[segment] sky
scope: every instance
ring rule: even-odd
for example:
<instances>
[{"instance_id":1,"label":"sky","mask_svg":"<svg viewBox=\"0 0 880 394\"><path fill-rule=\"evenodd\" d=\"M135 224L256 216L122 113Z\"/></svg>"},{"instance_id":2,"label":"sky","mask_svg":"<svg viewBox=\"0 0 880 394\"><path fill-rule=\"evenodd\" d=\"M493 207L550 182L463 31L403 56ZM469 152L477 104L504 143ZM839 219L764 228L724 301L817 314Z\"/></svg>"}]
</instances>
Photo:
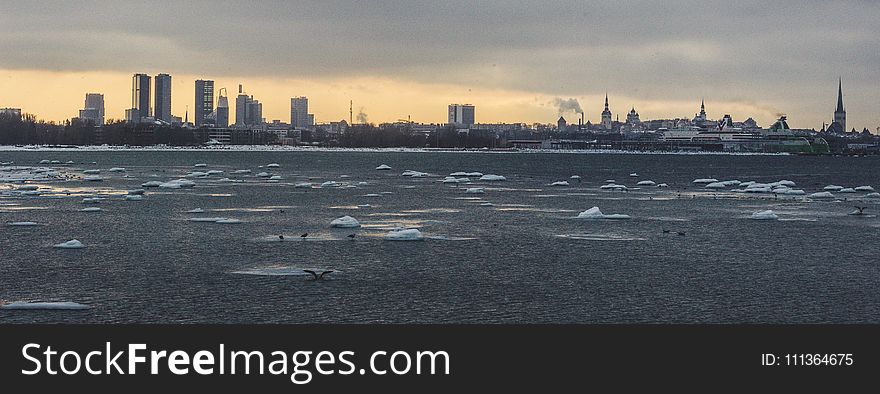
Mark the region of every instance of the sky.
<instances>
[{"instance_id":1,"label":"sky","mask_svg":"<svg viewBox=\"0 0 880 394\"><path fill-rule=\"evenodd\" d=\"M92 1L0 0L0 107L17 107L42 119L60 121L77 115L87 92L105 93L107 118L122 118L131 104L131 75L137 73L173 75L172 113L181 117L194 106L194 79L211 79L235 96L239 84L263 104L264 118L289 121L290 97L307 96L318 123L349 118L349 101L373 123L409 118L418 122L445 122L448 103L473 103L478 122L554 123L560 112L557 102L577 99L589 121L598 122L607 91L612 111L623 119L633 106L643 119L693 117L704 98L710 118L731 114L736 121L752 117L765 127L785 113L793 127L817 129L831 120L836 103L838 77L842 78L849 128L880 128L880 0L741 0L736 2L712 0L527 1L523 0L473 1L454 0L294 1ZM568 109L561 114L573 121L578 117Z\"/></svg>"}]
</instances>

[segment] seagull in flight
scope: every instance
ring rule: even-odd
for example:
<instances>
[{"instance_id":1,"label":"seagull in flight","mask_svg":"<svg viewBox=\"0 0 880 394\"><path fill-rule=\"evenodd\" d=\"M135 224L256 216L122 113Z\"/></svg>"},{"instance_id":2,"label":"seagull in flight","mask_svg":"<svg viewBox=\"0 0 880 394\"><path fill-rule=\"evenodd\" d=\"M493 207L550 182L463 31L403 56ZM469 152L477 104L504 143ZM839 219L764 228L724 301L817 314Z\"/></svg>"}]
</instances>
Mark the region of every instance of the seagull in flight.
<instances>
[{"instance_id":1,"label":"seagull in flight","mask_svg":"<svg viewBox=\"0 0 880 394\"><path fill-rule=\"evenodd\" d=\"M334 272L333 270L322 271L320 274L313 270L311 270L303 269L303 271L312 275L313 277L312 281L315 281L324 280L324 275Z\"/></svg>"},{"instance_id":2,"label":"seagull in flight","mask_svg":"<svg viewBox=\"0 0 880 394\"><path fill-rule=\"evenodd\" d=\"M868 208L869 207L865 207L855 206L855 207L857 210L850 213L850 215L854 215L858 216L860 215L864 215L864 210Z\"/></svg>"},{"instance_id":3,"label":"seagull in flight","mask_svg":"<svg viewBox=\"0 0 880 394\"><path fill-rule=\"evenodd\" d=\"M308 235L308 233L304 233L299 237L304 238L306 238Z\"/></svg>"}]
</instances>

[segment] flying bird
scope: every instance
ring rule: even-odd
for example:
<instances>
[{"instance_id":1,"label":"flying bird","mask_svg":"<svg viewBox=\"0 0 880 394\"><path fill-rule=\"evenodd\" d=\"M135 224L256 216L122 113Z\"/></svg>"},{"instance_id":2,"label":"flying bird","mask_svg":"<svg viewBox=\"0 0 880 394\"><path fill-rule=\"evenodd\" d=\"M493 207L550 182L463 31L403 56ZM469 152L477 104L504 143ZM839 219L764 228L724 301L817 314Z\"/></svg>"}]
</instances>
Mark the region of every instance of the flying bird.
<instances>
[{"instance_id":1,"label":"flying bird","mask_svg":"<svg viewBox=\"0 0 880 394\"><path fill-rule=\"evenodd\" d=\"M850 213L850 215L864 215L864 210L868 208L869 207L864 207L856 206L854 207L858 210Z\"/></svg>"},{"instance_id":2,"label":"flying bird","mask_svg":"<svg viewBox=\"0 0 880 394\"><path fill-rule=\"evenodd\" d=\"M312 275L313 277L312 281L315 281L324 280L324 275L334 272L333 270L323 271L319 274L316 271L303 269L303 271Z\"/></svg>"},{"instance_id":3,"label":"flying bird","mask_svg":"<svg viewBox=\"0 0 880 394\"><path fill-rule=\"evenodd\" d=\"M299 237L304 238L306 238L308 235L308 233L304 233Z\"/></svg>"},{"instance_id":4,"label":"flying bird","mask_svg":"<svg viewBox=\"0 0 880 394\"><path fill-rule=\"evenodd\" d=\"M357 234L352 234L348 235L348 238L354 239L356 235Z\"/></svg>"}]
</instances>

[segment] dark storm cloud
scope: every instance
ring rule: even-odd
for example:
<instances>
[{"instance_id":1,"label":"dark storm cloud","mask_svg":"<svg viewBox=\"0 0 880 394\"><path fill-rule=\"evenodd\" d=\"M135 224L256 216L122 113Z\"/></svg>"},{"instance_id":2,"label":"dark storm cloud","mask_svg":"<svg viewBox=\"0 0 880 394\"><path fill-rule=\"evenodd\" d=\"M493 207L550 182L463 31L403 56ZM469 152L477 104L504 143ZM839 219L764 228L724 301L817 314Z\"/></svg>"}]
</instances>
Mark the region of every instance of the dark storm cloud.
<instances>
[{"instance_id":1,"label":"dark storm cloud","mask_svg":"<svg viewBox=\"0 0 880 394\"><path fill-rule=\"evenodd\" d=\"M713 95L746 101L758 97L779 100L826 92L838 74L844 76L851 95L879 79L880 1L671 1L342 1L318 1L189 1L182 5L171 1L4 1L0 21L0 68L137 71L146 69L212 75L246 75L295 78L354 76L384 76L426 82L452 82L464 85L508 88L562 95L608 92L653 100L671 97Z\"/></svg>"}]
</instances>

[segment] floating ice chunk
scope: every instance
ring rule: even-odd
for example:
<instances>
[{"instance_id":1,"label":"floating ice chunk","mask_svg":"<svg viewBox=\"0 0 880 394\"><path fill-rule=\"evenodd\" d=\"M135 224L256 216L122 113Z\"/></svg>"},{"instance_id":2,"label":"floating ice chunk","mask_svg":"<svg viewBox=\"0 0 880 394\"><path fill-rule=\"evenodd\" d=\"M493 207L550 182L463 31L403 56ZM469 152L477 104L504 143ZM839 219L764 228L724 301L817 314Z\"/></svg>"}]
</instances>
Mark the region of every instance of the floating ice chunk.
<instances>
[{"instance_id":1,"label":"floating ice chunk","mask_svg":"<svg viewBox=\"0 0 880 394\"><path fill-rule=\"evenodd\" d=\"M853 188L844 188L837 191L840 193L856 193L856 190Z\"/></svg>"},{"instance_id":2,"label":"floating ice chunk","mask_svg":"<svg viewBox=\"0 0 880 394\"><path fill-rule=\"evenodd\" d=\"M369 208L373 207L369 204L360 204L362 205L357 205L358 208Z\"/></svg>"},{"instance_id":3,"label":"floating ice chunk","mask_svg":"<svg viewBox=\"0 0 880 394\"><path fill-rule=\"evenodd\" d=\"M124 199L127 201L142 201L144 198L144 196L142 195L126 195Z\"/></svg>"},{"instance_id":4,"label":"floating ice chunk","mask_svg":"<svg viewBox=\"0 0 880 394\"><path fill-rule=\"evenodd\" d=\"M484 188L467 188L465 191L465 193L470 194L484 194L485 192Z\"/></svg>"},{"instance_id":5,"label":"floating ice chunk","mask_svg":"<svg viewBox=\"0 0 880 394\"><path fill-rule=\"evenodd\" d=\"M339 185L340 184L335 181L327 181L319 185L323 188L324 187L334 187Z\"/></svg>"},{"instance_id":6,"label":"floating ice chunk","mask_svg":"<svg viewBox=\"0 0 880 394\"><path fill-rule=\"evenodd\" d=\"M482 177L484 174L480 172L466 172L464 175L464 176L469 177Z\"/></svg>"},{"instance_id":7,"label":"floating ice chunk","mask_svg":"<svg viewBox=\"0 0 880 394\"><path fill-rule=\"evenodd\" d=\"M774 186L783 186L792 187L796 186L796 183L792 181L788 180L780 180L780 181L772 183L771 185Z\"/></svg>"},{"instance_id":8,"label":"floating ice chunk","mask_svg":"<svg viewBox=\"0 0 880 394\"><path fill-rule=\"evenodd\" d=\"M207 167L207 164L205 163L198 163L193 166L199 168L203 167Z\"/></svg>"},{"instance_id":9,"label":"floating ice chunk","mask_svg":"<svg viewBox=\"0 0 880 394\"><path fill-rule=\"evenodd\" d=\"M39 226L39 224L35 222L26 221L23 221L19 222L11 222L7 223L8 226L25 227L35 226Z\"/></svg>"},{"instance_id":10,"label":"floating ice chunk","mask_svg":"<svg viewBox=\"0 0 880 394\"><path fill-rule=\"evenodd\" d=\"M90 175L83 178L84 181L95 182L99 182L103 181L103 178L101 176L95 175Z\"/></svg>"},{"instance_id":11,"label":"floating ice chunk","mask_svg":"<svg viewBox=\"0 0 880 394\"><path fill-rule=\"evenodd\" d=\"M76 164L72 161L68 161L64 163L69 165L72 164Z\"/></svg>"},{"instance_id":12,"label":"floating ice chunk","mask_svg":"<svg viewBox=\"0 0 880 394\"><path fill-rule=\"evenodd\" d=\"M41 160L40 159L39 164L50 164L50 160L43 159L45 160Z\"/></svg>"},{"instance_id":13,"label":"floating ice chunk","mask_svg":"<svg viewBox=\"0 0 880 394\"><path fill-rule=\"evenodd\" d=\"M482 206L490 207L494 206L494 204L490 202L484 202L479 205Z\"/></svg>"},{"instance_id":14,"label":"floating ice chunk","mask_svg":"<svg viewBox=\"0 0 880 394\"><path fill-rule=\"evenodd\" d=\"M282 180L282 177L279 175L274 175L270 177L269 180Z\"/></svg>"},{"instance_id":15,"label":"floating ice chunk","mask_svg":"<svg viewBox=\"0 0 880 394\"><path fill-rule=\"evenodd\" d=\"M754 213L750 216L750 219L755 220L776 220L778 219L778 215L777 215L771 210L764 210L766 211L762 211Z\"/></svg>"},{"instance_id":16,"label":"floating ice chunk","mask_svg":"<svg viewBox=\"0 0 880 394\"><path fill-rule=\"evenodd\" d=\"M186 213L197 214L204 213L205 211L204 209L200 208L196 208L188 211L186 211Z\"/></svg>"},{"instance_id":17,"label":"floating ice chunk","mask_svg":"<svg viewBox=\"0 0 880 394\"><path fill-rule=\"evenodd\" d=\"M785 190L784 194L789 195L804 195L807 193L803 190L799 189L789 189Z\"/></svg>"},{"instance_id":18,"label":"floating ice chunk","mask_svg":"<svg viewBox=\"0 0 880 394\"><path fill-rule=\"evenodd\" d=\"M22 186L18 186L16 190L25 191L31 191L38 190L39 186L37 185L20 185Z\"/></svg>"},{"instance_id":19,"label":"floating ice chunk","mask_svg":"<svg viewBox=\"0 0 880 394\"><path fill-rule=\"evenodd\" d=\"M654 181L648 180L644 180L646 181L641 181L637 183L637 186L656 186L656 184Z\"/></svg>"},{"instance_id":20,"label":"floating ice chunk","mask_svg":"<svg viewBox=\"0 0 880 394\"><path fill-rule=\"evenodd\" d=\"M100 203L103 199L104 198L96 197L92 197L90 198L84 198L82 201L83 204L96 204Z\"/></svg>"},{"instance_id":21,"label":"floating ice chunk","mask_svg":"<svg viewBox=\"0 0 880 394\"><path fill-rule=\"evenodd\" d=\"M593 207L589 209L578 214L578 219L591 219L595 220L598 219L621 220L630 219L630 216L621 214L604 215L598 207Z\"/></svg>"},{"instance_id":22,"label":"floating ice chunk","mask_svg":"<svg viewBox=\"0 0 880 394\"><path fill-rule=\"evenodd\" d=\"M277 163L271 163L266 165L267 168L278 168L281 166Z\"/></svg>"},{"instance_id":23,"label":"floating ice chunk","mask_svg":"<svg viewBox=\"0 0 880 394\"><path fill-rule=\"evenodd\" d=\"M813 193L809 195L810 198L819 199L830 199L835 197L832 193L826 191L824 192Z\"/></svg>"},{"instance_id":24,"label":"floating ice chunk","mask_svg":"<svg viewBox=\"0 0 880 394\"><path fill-rule=\"evenodd\" d=\"M829 185L823 188L825 189L822 190L829 191L839 191L844 188L842 186L834 185Z\"/></svg>"},{"instance_id":25,"label":"floating ice chunk","mask_svg":"<svg viewBox=\"0 0 880 394\"><path fill-rule=\"evenodd\" d=\"M297 188L310 188L312 187L312 183L306 182L299 182L301 183L296 183L294 187Z\"/></svg>"},{"instance_id":26,"label":"floating ice chunk","mask_svg":"<svg viewBox=\"0 0 880 394\"><path fill-rule=\"evenodd\" d=\"M581 179L581 176L577 175L572 175L570 178L570 179L579 180Z\"/></svg>"},{"instance_id":27,"label":"floating ice chunk","mask_svg":"<svg viewBox=\"0 0 880 394\"><path fill-rule=\"evenodd\" d=\"M35 190L30 190L28 191L24 191L20 193L21 195L26 196L37 196L42 194L42 192Z\"/></svg>"},{"instance_id":28,"label":"floating ice chunk","mask_svg":"<svg viewBox=\"0 0 880 394\"><path fill-rule=\"evenodd\" d=\"M54 245L53 247L57 248L66 249L80 249L85 247L81 242L75 239L68 241Z\"/></svg>"},{"instance_id":29,"label":"floating ice chunk","mask_svg":"<svg viewBox=\"0 0 880 394\"><path fill-rule=\"evenodd\" d=\"M253 172L250 170L246 169L242 169L240 170L236 170L231 173L233 174L247 174Z\"/></svg>"},{"instance_id":30,"label":"floating ice chunk","mask_svg":"<svg viewBox=\"0 0 880 394\"><path fill-rule=\"evenodd\" d=\"M83 310L91 308L87 305L71 302L34 302L16 301L8 304L0 305L0 309L13 310Z\"/></svg>"},{"instance_id":31,"label":"floating ice chunk","mask_svg":"<svg viewBox=\"0 0 880 394\"><path fill-rule=\"evenodd\" d=\"M228 218L222 217L205 217L203 218L192 218L188 219L188 221L195 222L213 222L215 223L220 221L229 220Z\"/></svg>"},{"instance_id":32,"label":"floating ice chunk","mask_svg":"<svg viewBox=\"0 0 880 394\"><path fill-rule=\"evenodd\" d=\"M385 239L391 241L419 241L424 239L422 233L417 229L403 229L399 228L391 231L384 236Z\"/></svg>"},{"instance_id":33,"label":"floating ice chunk","mask_svg":"<svg viewBox=\"0 0 880 394\"><path fill-rule=\"evenodd\" d=\"M375 193L371 193L363 195L363 197L379 197L382 195Z\"/></svg>"},{"instance_id":34,"label":"floating ice chunk","mask_svg":"<svg viewBox=\"0 0 880 394\"><path fill-rule=\"evenodd\" d=\"M142 184L140 185L143 187L160 187L163 183L164 182L156 181L149 181Z\"/></svg>"},{"instance_id":35,"label":"floating ice chunk","mask_svg":"<svg viewBox=\"0 0 880 394\"><path fill-rule=\"evenodd\" d=\"M700 179L696 179L691 183L700 184L709 184L717 182L720 182L716 179L712 178L698 178Z\"/></svg>"},{"instance_id":36,"label":"floating ice chunk","mask_svg":"<svg viewBox=\"0 0 880 394\"><path fill-rule=\"evenodd\" d=\"M786 194L787 191L791 189L787 187L777 187L779 188L772 189L772 193L777 194Z\"/></svg>"},{"instance_id":37,"label":"floating ice chunk","mask_svg":"<svg viewBox=\"0 0 880 394\"><path fill-rule=\"evenodd\" d=\"M613 183L609 183L611 184L607 184L600 186L600 189L604 190L625 191L628 189L625 185L620 185Z\"/></svg>"},{"instance_id":38,"label":"floating ice chunk","mask_svg":"<svg viewBox=\"0 0 880 394\"><path fill-rule=\"evenodd\" d=\"M558 181L550 184L550 186L570 186L569 182L565 181Z\"/></svg>"},{"instance_id":39,"label":"floating ice chunk","mask_svg":"<svg viewBox=\"0 0 880 394\"><path fill-rule=\"evenodd\" d=\"M723 182L714 182L705 185L705 188L712 189L723 189L729 187Z\"/></svg>"},{"instance_id":40,"label":"floating ice chunk","mask_svg":"<svg viewBox=\"0 0 880 394\"><path fill-rule=\"evenodd\" d=\"M91 169L89 170L84 170L83 173L87 175L92 175L101 173L99 169Z\"/></svg>"},{"instance_id":41,"label":"floating ice chunk","mask_svg":"<svg viewBox=\"0 0 880 394\"><path fill-rule=\"evenodd\" d=\"M144 189L131 189L133 190L128 190L127 194L132 195L142 195L146 192L145 191Z\"/></svg>"},{"instance_id":42,"label":"floating ice chunk","mask_svg":"<svg viewBox=\"0 0 880 394\"><path fill-rule=\"evenodd\" d=\"M223 173L225 171L221 170L209 170L206 172L210 177L210 175L214 175Z\"/></svg>"},{"instance_id":43,"label":"floating ice chunk","mask_svg":"<svg viewBox=\"0 0 880 394\"><path fill-rule=\"evenodd\" d=\"M853 189L856 191L861 192L873 192L874 190L874 188L870 186L859 186Z\"/></svg>"},{"instance_id":44,"label":"floating ice chunk","mask_svg":"<svg viewBox=\"0 0 880 394\"><path fill-rule=\"evenodd\" d=\"M255 175L258 177L263 177L265 178L270 177L270 174L266 172L261 172Z\"/></svg>"},{"instance_id":45,"label":"floating ice chunk","mask_svg":"<svg viewBox=\"0 0 880 394\"><path fill-rule=\"evenodd\" d=\"M665 183L660 183L662 184L659 184L656 186L661 187L669 187L669 185Z\"/></svg>"},{"instance_id":46,"label":"floating ice chunk","mask_svg":"<svg viewBox=\"0 0 880 394\"><path fill-rule=\"evenodd\" d=\"M384 164L382 164L377 167L374 169L382 171L383 170L390 170L393 168L389 166Z\"/></svg>"},{"instance_id":47,"label":"floating ice chunk","mask_svg":"<svg viewBox=\"0 0 880 394\"><path fill-rule=\"evenodd\" d=\"M161 184L157 187L164 188L177 189L187 187L195 187L195 182L189 180L183 179L175 179L177 180L172 180Z\"/></svg>"},{"instance_id":48,"label":"floating ice chunk","mask_svg":"<svg viewBox=\"0 0 880 394\"><path fill-rule=\"evenodd\" d=\"M103 211L103 209L98 207L87 207L80 210L82 212L98 212Z\"/></svg>"},{"instance_id":49,"label":"floating ice chunk","mask_svg":"<svg viewBox=\"0 0 880 394\"><path fill-rule=\"evenodd\" d=\"M338 218L331 221L331 227L342 228L355 228L360 227L360 223L354 218L350 216L345 216Z\"/></svg>"},{"instance_id":50,"label":"floating ice chunk","mask_svg":"<svg viewBox=\"0 0 880 394\"><path fill-rule=\"evenodd\" d=\"M609 179L605 180L605 183L616 183L616 181L612 179Z\"/></svg>"},{"instance_id":51,"label":"floating ice chunk","mask_svg":"<svg viewBox=\"0 0 880 394\"><path fill-rule=\"evenodd\" d=\"M242 221L238 219L227 218L223 218L225 219L218 220L214 223L221 224L238 224L242 223Z\"/></svg>"},{"instance_id":52,"label":"floating ice chunk","mask_svg":"<svg viewBox=\"0 0 880 394\"><path fill-rule=\"evenodd\" d=\"M482 181L507 181L506 177L498 175L492 174L487 174L480 177L481 182Z\"/></svg>"},{"instance_id":53,"label":"floating ice chunk","mask_svg":"<svg viewBox=\"0 0 880 394\"><path fill-rule=\"evenodd\" d=\"M454 172L450 174L448 178L450 177L453 178L458 177L462 177L466 176L466 172Z\"/></svg>"},{"instance_id":54,"label":"floating ice chunk","mask_svg":"<svg viewBox=\"0 0 880 394\"><path fill-rule=\"evenodd\" d=\"M420 178L421 177L426 177L430 174L426 173L417 171L409 170L405 170L401 175L401 176L414 177Z\"/></svg>"},{"instance_id":55,"label":"floating ice chunk","mask_svg":"<svg viewBox=\"0 0 880 394\"><path fill-rule=\"evenodd\" d=\"M59 164L62 163L58 160L52 160L51 159L50 164Z\"/></svg>"},{"instance_id":56,"label":"floating ice chunk","mask_svg":"<svg viewBox=\"0 0 880 394\"><path fill-rule=\"evenodd\" d=\"M640 176L636 173L632 173L628 175L631 177L638 177Z\"/></svg>"},{"instance_id":57,"label":"floating ice chunk","mask_svg":"<svg viewBox=\"0 0 880 394\"><path fill-rule=\"evenodd\" d=\"M186 178L203 178L209 176L209 174L205 172L201 172L195 171L196 172L192 172L185 175Z\"/></svg>"},{"instance_id":58,"label":"floating ice chunk","mask_svg":"<svg viewBox=\"0 0 880 394\"><path fill-rule=\"evenodd\" d=\"M874 193L870 193L865 196L867 198L880 198L880 193L876 193L876 192Z\"/></svg>"},{"instance_id":59,"label":"floating ice chunk","mask_svg":"<svg viewBox=\"0 0 880 394\"><path fill-rule=\"evenodd\" d=\"M126 170L125 168L119 167L114 167L109 169L108 168L108 172L125 172Z\"/></svg>"}]
</instances>

